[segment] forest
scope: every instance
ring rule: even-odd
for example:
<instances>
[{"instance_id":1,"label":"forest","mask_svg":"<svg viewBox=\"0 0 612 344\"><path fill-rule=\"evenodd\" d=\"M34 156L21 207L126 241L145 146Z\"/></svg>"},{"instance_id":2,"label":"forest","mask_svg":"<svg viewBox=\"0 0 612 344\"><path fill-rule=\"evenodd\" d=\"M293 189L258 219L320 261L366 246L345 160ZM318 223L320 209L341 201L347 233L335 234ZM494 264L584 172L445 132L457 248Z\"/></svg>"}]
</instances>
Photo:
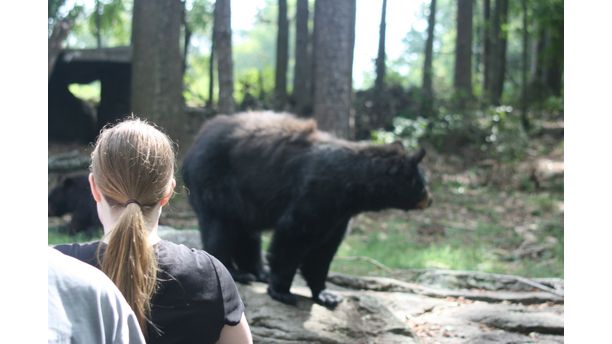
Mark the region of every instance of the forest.
<instances>
[{"instance_id":1,"label":"forest","mask_svg":"<svg viewBox=\"0 0 612 344\"><path fill-rule=\"evenodd\" d=\"M473 277L472 273L516 277L531 287L511 290L549 293L543 302L554 313L563 315L564 238L564 0L424 0L413 2L397 0L172 0L155 2L140 0L48 0L49 84L49 191L67 176L86 173L91 147L100 129L130 113L139 114L161 126L177 144L180 163L201 125L217 115L254 111L287 112L316 121L318 128L347 140L383 144L400 141L409 152L426 149L423 166L434 202L426 211L410 212L393 209L356 215L331 265L331 272L343 275L389 278L447 288L502 290L507 284ZM167 210L162 215L162 224L171 230L186 233L198 228L198 222L187 201L187 192L179 186ZM67 232L70 215L49 217L48 244L92 240L102 232ZM409 325L415 337L444 343L444 330L427 328L414 317ZM563 324L530 331L552 342L563 342ZM459 304L471 303L469 294L453 294ZM264 248L270 244L270 234L264 234ZM444 277L427 275L443 271ZM351 282L337 283L348 288Z\"/></svg>"}]
</instances>

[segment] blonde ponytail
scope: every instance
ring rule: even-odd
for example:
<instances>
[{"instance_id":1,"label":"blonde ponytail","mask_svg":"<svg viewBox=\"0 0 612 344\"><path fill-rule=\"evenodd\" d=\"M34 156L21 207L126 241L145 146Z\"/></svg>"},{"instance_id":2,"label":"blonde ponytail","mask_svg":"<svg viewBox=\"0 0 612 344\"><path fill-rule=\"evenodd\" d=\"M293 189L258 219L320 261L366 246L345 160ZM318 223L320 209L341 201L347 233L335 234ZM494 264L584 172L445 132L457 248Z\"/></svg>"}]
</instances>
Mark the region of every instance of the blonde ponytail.
<instances>
[{"instance_id":1,"label":"blonde ponytail","mask_svg":"<svg viewBox=\"0 0 612 344\"><path fill-rule=\"evenodd\" d=\"M135 203L131 203L126 206L115 227L110 234L109 242L102 261L101 268L120 290L136 314L141 328L146 337L147 322L150 312L150 300L155 290L156 285L157 263L153 248L148 241L148 233L145 227L145 220L140 206Z\"/></svg>"}]
</instances>

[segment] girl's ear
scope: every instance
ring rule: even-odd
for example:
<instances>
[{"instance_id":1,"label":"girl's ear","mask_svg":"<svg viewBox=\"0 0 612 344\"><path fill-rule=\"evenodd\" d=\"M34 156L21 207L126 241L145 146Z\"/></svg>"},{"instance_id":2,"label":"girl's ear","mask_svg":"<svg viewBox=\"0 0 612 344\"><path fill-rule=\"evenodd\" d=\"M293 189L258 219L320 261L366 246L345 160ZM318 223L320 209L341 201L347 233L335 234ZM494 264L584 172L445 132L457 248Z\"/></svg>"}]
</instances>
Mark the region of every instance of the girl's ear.
<instances>
[{"instance_id":1,"label":"girl's ear","mask_svg":"<svg viewBox=\"0 0 612 344\"><path fill-rule=\"evenodd\" d=\"M174 177L171 180L171 187L169 192L165 197L161 199L160 204L161 206L165 206L169 201L174 192L175 187L176 185L176 181Z\"/></svg>"},{"instance_id":2,"label":"girl's ear","mask_svg":"<svg viewBox=\"0 0 612 344\"><path fill-rule=\"evenodd\" d=\"M94 178L92 173L90 173L88 177L89 182L92 195L95 201L99 203L100 202L102 197L101 194L97 188Z\"/></svg>"}]
</instances>

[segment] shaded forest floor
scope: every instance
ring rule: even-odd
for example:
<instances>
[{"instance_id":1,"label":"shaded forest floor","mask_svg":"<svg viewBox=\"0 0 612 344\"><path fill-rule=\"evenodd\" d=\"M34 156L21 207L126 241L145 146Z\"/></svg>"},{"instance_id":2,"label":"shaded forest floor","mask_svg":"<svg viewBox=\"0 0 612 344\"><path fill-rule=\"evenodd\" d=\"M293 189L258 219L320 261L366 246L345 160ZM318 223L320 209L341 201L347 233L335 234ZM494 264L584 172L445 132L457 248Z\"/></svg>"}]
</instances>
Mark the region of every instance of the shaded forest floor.
<instances>
[{"instance_id":1,"label":"shaded forest floor","mask_svg":"<svg viewBox=\"0 0 612 344\"><path fill-rule=\"evenodd\" d=\"M430 148L423 163L434 199L432 207L423 211L406 212L395 210L361 214L352 220L350 233L344 241L332 265L332 271L350 274L400 277L406 269L440 268L514 274L529 277L563 277L564 211L563 188L563 138L544 135L531 139L524 160L503 163L495 159L478 157L468 152L451 154L440 153ZM170 205L163 213L161 223L178 229L197 228L197 220L186 199L186 192L180 186ZM69 221L69 215L62 218L49 218L49 243L84 241L93 239L81 234L76 237L69 237L58 229ZM92 147L81 145L50 144L49 156L70 152L88 155ZM49 173L49 188L55 184L58 175ZM269 241L270 232L264 235L264 245Z\"/></svg>"}]
</instances>

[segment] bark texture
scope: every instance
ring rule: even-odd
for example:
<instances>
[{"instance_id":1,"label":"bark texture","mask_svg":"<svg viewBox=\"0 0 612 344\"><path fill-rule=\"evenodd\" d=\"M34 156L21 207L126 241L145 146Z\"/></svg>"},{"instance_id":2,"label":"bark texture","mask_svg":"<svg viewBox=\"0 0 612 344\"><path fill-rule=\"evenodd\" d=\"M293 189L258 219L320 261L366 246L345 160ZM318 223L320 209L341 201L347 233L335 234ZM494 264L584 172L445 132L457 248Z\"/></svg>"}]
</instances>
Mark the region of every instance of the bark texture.
<instances>
[{"instance_id":1,"label":"bark texture","mask_svg":"<svg viewBox=\"0 0 612 344\"><path fill-rule=\"evenodd\" d=\"M172 139L180 141L184 130L185 116L183 107L182 90L182 62L180 44L181 11L182 5L180 0L156 1L134 0L132 28L132 64L131 105L132 112L137 115L144 116L163 128Z\"/></svg>"},{"instance_id":2,"label":"bark texture","mask_svg":"<svg viewBox=\"0 0 612 344\"><path fill-rule=\"evenodd\" d=\"M472 41L473 37L472 32L473 20L473 0L458 0L457 5L457 32L455 58L454 85L459 107L463 109L472 96L472 80L471 76L472 68Z\"/></svg>"},{"instance_id":3,"label":"bark texture","mask_svg":"<svg viewBox=\"0 0 612 344\"><path fill-rule=\"evenodd\" d=\"M311 51L308 26L309 18L308 0L297 0L296 21L296 35L295 58L293 90L293 98L295 102L295 111L298 115L303 116L310 114L312 111L312 72Z\"/></svg>"},{"instance_id":4,"label":"bark texture","mask_svg":"<svg viewBox=\"0 0 612 344\"><path fill-rule=\"evenodd\" d=\"M218 112L224 114L230 114L234 113L235 107L235 102L233 96L234 90L233 85L234 81L233 70L233 66L231 20L231 0L217 0L215 4L214 17L214 35L218 73L219 96L218 105Z\"/></svg>"},{"instance_id":5,"label":"bark texture","mask_svg":"<svg viewBox=\"0 0 612 344\"><path fill-rule=\"evenodd\" d=\"M319 127L325 131L330 131L343 138L351 138L350 119L352 87L352 71L355 23L355 0L317 0L315 5L314 48L315 63L314 98L314 113Z\"/></svg>"},{"instance_id":6,"label":"bark texture","mask_svg":"<svg viewBox=\"0 0 612 344\"><path fill-rule=\"evenodd\" d=\"M276 57L275 80L275 94L274 109L277 111L283 111L287 100L287 77L288 55L288 31L287 8L287 0L278 0L278 29L277 34Z\"/></svg>"},{"instance_id":7,"label":"bark texture","mask_svg":"<svg viewBox=\"0 0 612 344\"><path fill-rule=\"evenodd\" d=\"M433 77L433 46L435 22L436 10L436 0L431 0L428 21L427 38L425 48L425 57L423 71L423 81L422 83L423 95L421 111L426 117L431 117L433 113L433 85L432 81Z\"/></svg>"}]
</instances>

